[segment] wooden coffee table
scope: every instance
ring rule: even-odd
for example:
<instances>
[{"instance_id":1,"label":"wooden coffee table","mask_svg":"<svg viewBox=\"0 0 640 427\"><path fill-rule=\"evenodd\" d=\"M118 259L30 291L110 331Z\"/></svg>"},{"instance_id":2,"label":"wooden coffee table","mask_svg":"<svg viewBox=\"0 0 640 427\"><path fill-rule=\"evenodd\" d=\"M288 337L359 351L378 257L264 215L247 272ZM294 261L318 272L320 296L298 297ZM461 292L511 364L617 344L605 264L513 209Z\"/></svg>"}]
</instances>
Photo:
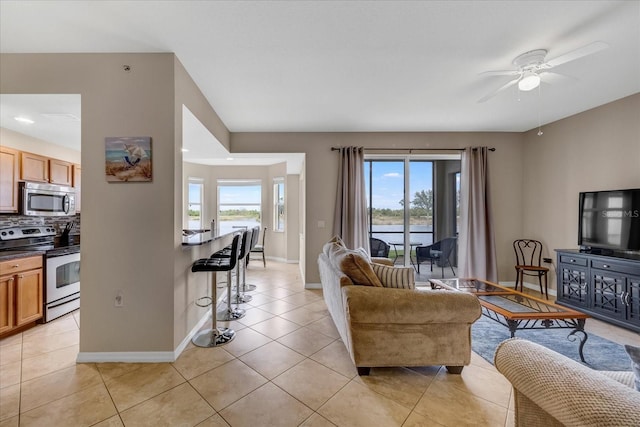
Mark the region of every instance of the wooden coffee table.
<instances>
[{"instance_id":1,"label":"wooden coffee table","mask_svg":"<svg viewBox=\"0 0 640 427\"><path fill-rule=\"evenodd\" d=\"M575 341L578 337L577 332L582 334L579 345L579 353L581 361L586 363L583 354L583 348L588 338L587 334L584 329L586 319L591 316L572 309L549 302L488 281L476 279L429 279L432 289L442 289L455 290L472 293L478 297L482 310L483 315L507 327L513 338L517 330L534 329L554 329L559 328L572 329L567 338L571 341Z\"/></svg>"}]
</instances>

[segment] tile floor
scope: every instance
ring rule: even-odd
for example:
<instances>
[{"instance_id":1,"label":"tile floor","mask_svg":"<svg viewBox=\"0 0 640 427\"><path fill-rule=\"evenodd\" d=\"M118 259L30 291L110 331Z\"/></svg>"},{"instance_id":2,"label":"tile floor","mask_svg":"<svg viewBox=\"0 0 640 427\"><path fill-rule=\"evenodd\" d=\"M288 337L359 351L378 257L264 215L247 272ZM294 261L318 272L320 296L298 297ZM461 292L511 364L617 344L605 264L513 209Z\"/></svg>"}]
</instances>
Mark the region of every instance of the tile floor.
<instances>
[{"instance_id":1,"label":"tile floor","mask_svg":"<svg viewBox=\"0 0 640 427\"><path fill-rule=\"evenodd\" d=\"M190 345L175 363L133 364L75 364L75 358L78 351L80 316L77 312L0 341L0 427L17 426L234 426L268 427L275 426L358 426L367 427L406 426L513 426L513 407L510 385L491 364L475 354L461 376L448 374L444 367L402 368L374 368L369 377L359 377L329 316L319 290L303 290L297 265L269 262L266 270L257 264L249 268L247 281L259 285L252 302L244 305L248 316L231 324L237 332L236 339L224 347L205 349ZM619 342L637 342L639 335L590 319L588 329Z\"/></svg>"}]
</instances>

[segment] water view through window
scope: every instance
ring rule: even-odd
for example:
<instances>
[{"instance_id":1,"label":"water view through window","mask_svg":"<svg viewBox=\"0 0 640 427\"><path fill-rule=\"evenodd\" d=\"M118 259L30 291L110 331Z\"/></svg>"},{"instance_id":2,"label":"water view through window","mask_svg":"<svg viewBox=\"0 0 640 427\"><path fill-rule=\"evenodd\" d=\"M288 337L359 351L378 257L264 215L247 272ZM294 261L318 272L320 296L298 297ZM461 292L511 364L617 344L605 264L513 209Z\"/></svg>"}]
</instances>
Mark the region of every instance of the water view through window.
<instances>
[{"instance_id":1,"label":"water view through window","mask_svg":"<svg viewBox=\"0 0 640 427\"><path fill-rule=\"evenodd\" d=\"M261 225L261 202L262 194L260 181L226 181L218 180L218 217L217 226L219 234L224 234L244 228L250 228Z\"/></svg>"}]
</instances>

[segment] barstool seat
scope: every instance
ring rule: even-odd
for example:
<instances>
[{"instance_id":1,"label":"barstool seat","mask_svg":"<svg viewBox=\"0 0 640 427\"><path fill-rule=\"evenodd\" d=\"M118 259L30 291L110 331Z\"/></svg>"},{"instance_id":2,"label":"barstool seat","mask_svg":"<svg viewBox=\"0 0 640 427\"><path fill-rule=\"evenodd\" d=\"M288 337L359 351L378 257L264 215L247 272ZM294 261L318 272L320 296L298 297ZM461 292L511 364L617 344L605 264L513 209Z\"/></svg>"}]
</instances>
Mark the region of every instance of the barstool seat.
<instances>
[{"instance_id":1,"label":"barstool seat","mask_svg":"<svg viewBox=\"0 0 640 427\"><path fill-rule=\"evenodd\" d=\"M216 315L217 296L216 277L217 271L226 271L229 284L231 280L231 271L237 263L237 256L240 236L236 235L233 239L231 247L232 256L225 258L210 258L198 259L192 265L191 272L213 272L211 282L211 297L205 297L199 298L196 304L200 306L212 305L212 327L198 332L192 339L193 344L200 347L213 347L223 345L234 339L235 335L235 331L229 328L217 328ZM206 301L210 300L206 305L199 302Z\"/></svg>"}]
</instances>

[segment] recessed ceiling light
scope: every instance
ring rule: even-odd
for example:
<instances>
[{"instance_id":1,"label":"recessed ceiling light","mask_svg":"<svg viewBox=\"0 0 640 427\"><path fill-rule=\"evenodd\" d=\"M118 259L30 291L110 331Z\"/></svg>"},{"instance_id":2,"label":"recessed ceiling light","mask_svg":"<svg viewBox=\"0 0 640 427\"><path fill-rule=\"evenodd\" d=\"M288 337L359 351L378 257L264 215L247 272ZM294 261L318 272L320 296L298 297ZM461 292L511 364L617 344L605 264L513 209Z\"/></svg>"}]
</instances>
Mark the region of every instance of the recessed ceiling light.
<instances>
[{"instance_id":1,"label":"recessed ceiling light","mask_svg":"<svg viewBox=\"0 0 640 427\"><path fill-rule=\"evenodd\" d=\"M181 152L188 152L189 150L185 148L181 148Z\"/></svg>"},{"instance_id":2,"label":"recessed ceiling light","mask_svg":"<svg viewBox=\"0 0 640 427\"><path fill-rule=\"evenodd\" d=\"M32 124L36 123L34 121L30 119L25 117L18 116L13 118L16 120L22 123L28 124Z\"/></svg>"},{"instance_id":3,"label":"recessed ceiling light","mask_svg":"<svg viewBox=\"0 0 640 427\"><path fill-rule=\"evenodd\" d=\"M235 159L232 157L227 157L226 160L231 161Z\"/></svg>"}]
</instances>

